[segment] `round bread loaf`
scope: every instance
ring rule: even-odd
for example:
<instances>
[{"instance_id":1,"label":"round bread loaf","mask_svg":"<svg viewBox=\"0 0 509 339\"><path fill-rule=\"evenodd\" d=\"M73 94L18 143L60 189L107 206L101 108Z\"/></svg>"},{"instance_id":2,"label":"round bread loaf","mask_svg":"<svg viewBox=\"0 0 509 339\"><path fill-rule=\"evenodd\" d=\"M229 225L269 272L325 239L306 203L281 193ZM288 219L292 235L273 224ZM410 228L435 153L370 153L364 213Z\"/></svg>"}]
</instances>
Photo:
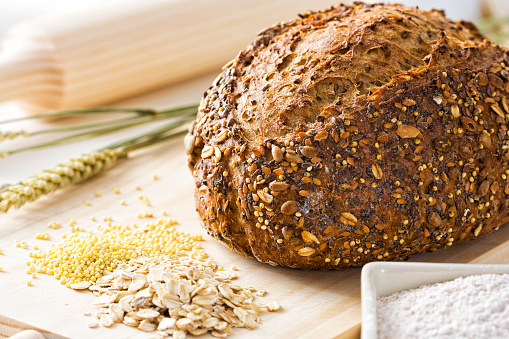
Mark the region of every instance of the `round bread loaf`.
<instances>
[{"instance_id":1,"label":"round bread loaf","mask_svg":"<svg viewBox=\"0 0 509 339\"><path fill-rule=\"evenodd\" d=\"M261 32L255 41L224 67L223 71L206 92L186 140L188 162L196 183L196 207L206 231L231 248L268 264L311 269L334 269L360 265L377 260L401 260L417 252L431 251L490 233L509 220L508 117L509 53L485 38L472 23L449 21L440 10L424 11L399 5L370 5L357 3L352 6L340 6L321 12L309 12L292 21L278 24Z\"/></svg>"}]
</instances>

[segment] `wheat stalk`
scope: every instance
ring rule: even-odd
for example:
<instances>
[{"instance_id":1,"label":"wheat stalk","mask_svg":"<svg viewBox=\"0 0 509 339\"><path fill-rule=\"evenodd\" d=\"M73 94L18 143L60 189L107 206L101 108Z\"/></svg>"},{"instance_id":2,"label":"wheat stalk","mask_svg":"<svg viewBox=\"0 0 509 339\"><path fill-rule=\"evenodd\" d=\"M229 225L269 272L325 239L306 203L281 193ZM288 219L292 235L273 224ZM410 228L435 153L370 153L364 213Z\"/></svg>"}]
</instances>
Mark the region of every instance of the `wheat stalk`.
<instances>
[{"instance_id":1,"label":"wheat stalk","mask_svg":"<svg viewBox=\"0 0 509 339\"><path fill-rule=\"evenodd\" d=\"M19 208L27 202L33 201L37 199L41 196L80 182L103 171L112 165L119 159L127 155L126 151L122 148L106 149L100 151L84 154L79 157L63 162L52 168L45 170L30 177L17 184L4 187L0 192L0 213L5 213L12 208Z\"/></svg>"},{"instance_id":2,"label":"wheat stalk","mask_svg":"<svg viewBox=\"0 0 509 339\"><path fill-rule=\"evenodd\" d=\"M57 134L67 132L79 132L64 137L51 140L34 146L30 146L18 149L0 152L0 158L25 151L56 146L62 144L67 144L96 137L102 135L113 133L136 126L162 120L196 114L198 104L192 104L159 110L148 109L110 108L99 108L76 110L51 112L34 116L30 116L8 120L0 121L0 125L27 120L46 118L66 118L83 115L98 114L106 114L110 115L118 113L128 113L136 115L125 118L123 117L117 119L90 123L88 124L77 124L70 126L46 129L28 132L24 130L20 131L0 131L0 142L9 139L13 139L20 136L25 137L31 137L44 134Z\"/></svg>"},{"instance_id":3,"label":"wheat stalk","mask_svg":"<svg viewBox=\"0 0 509 339\"><path fill-rule=\"evenodd\" d=\"M170 123L138 136L115 143L95 152L83 154L79 157L71 159L26 179L17 184L0 186L0 213L5 213L12 208L18 208L28 202L34 201L41 196L83 181L101 172L128 155L132 151L174 138L187 132L184 126L195 118L195 114L190 114L190 106L162 111L161 117L175 117ZM77 138L90 137L105 134L102 132L116 130L108 127L96 129L92 134L80 134L76 136L60 139L52 142L34 146L19 151L34 149L61 144ZM4 152L8 154L13 152Z\"/></svg>"}]
</instances>

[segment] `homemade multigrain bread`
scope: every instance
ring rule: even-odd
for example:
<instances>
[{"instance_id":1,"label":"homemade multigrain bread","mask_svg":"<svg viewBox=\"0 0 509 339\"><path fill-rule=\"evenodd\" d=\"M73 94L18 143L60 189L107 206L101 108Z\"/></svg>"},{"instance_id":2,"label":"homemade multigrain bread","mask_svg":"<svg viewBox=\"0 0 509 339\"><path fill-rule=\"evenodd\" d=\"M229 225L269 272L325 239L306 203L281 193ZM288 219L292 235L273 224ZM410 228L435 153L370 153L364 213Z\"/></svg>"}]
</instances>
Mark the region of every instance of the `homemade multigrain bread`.
<instances>
[{"instance_id":1,"label":"homemade multigrain bread","mask_svg":"<svg viewBox=\"0 0 509 339\"><path fill-rule=\"evenodd\" d=\"M292 21L278 24L263 31L250 46L229 63L204 96L197 118L186 138L189 165L196 183L196 208L207 231L231 248L269 264L303 268L334 269L361 265L373 260L401 260L417 252L431 251L490 233L509 220L508 120L509 54L484 37L472 23L449 21L441 11L423 11L398 5L371 5L356 3L352 6L340 6L321 12L309 12Z\"/></svg>"}]
</instances>

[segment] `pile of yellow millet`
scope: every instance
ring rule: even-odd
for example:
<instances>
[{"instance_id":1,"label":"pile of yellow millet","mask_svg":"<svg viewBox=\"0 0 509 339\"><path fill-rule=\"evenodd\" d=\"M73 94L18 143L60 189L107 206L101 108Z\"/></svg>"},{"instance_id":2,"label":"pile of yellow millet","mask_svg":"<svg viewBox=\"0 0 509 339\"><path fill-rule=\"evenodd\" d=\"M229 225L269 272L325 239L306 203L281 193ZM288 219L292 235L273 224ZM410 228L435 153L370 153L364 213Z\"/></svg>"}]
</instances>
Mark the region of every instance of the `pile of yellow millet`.
<instances>
[{"instance_id":1,"label":"pile of yellow millet","mask_svg":"<svg viewBox=\"0 0 509 339\"><path fill-rule=\"evenodd\" d=\"M74 283L85 281L95 281L102 276L108 274L120 266L126 264L131 260L140 256L155 258L168 258L174 256L188 256L202 261L207 255L198 242L202 240L201 235L192 235L177 231L175 227L177 221L170 219L160 219L156 222L149 223L142 227L125 225L116 225L109 222L104 226L98 226L97 231L84 234L73 234L57 244L53 244L49 250L30 253L32 261L27 263L28 267L27 274L35 272L52 275L67 287Z\"/></svg>"}]
</instances>

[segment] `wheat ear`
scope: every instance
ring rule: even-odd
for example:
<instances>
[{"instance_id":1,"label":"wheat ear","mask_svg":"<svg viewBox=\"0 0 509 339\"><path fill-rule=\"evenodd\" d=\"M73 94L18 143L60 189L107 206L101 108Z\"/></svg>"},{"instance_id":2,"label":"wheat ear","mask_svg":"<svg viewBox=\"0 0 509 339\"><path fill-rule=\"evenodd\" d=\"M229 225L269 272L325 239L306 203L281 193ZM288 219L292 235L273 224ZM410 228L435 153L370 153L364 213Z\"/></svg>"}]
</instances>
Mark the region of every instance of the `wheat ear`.
<instances>
[{"instance_id":1,"label":"wheat ear","mask_svg":"<svg viewBox=\"0 0 509 339\"><path fill-rule=\"evenodd\" d=\"M28 202L34 201L41 196L80 182L88 178L101 172L112 165L119 159L126 156L126 151L122 148L107 149L85 154L61 163L53 168L47 169L28 178L17 184L5 186L0 190L0 213L5 213L12 208L18 208Z\"/></svg>"}]
</instances>

